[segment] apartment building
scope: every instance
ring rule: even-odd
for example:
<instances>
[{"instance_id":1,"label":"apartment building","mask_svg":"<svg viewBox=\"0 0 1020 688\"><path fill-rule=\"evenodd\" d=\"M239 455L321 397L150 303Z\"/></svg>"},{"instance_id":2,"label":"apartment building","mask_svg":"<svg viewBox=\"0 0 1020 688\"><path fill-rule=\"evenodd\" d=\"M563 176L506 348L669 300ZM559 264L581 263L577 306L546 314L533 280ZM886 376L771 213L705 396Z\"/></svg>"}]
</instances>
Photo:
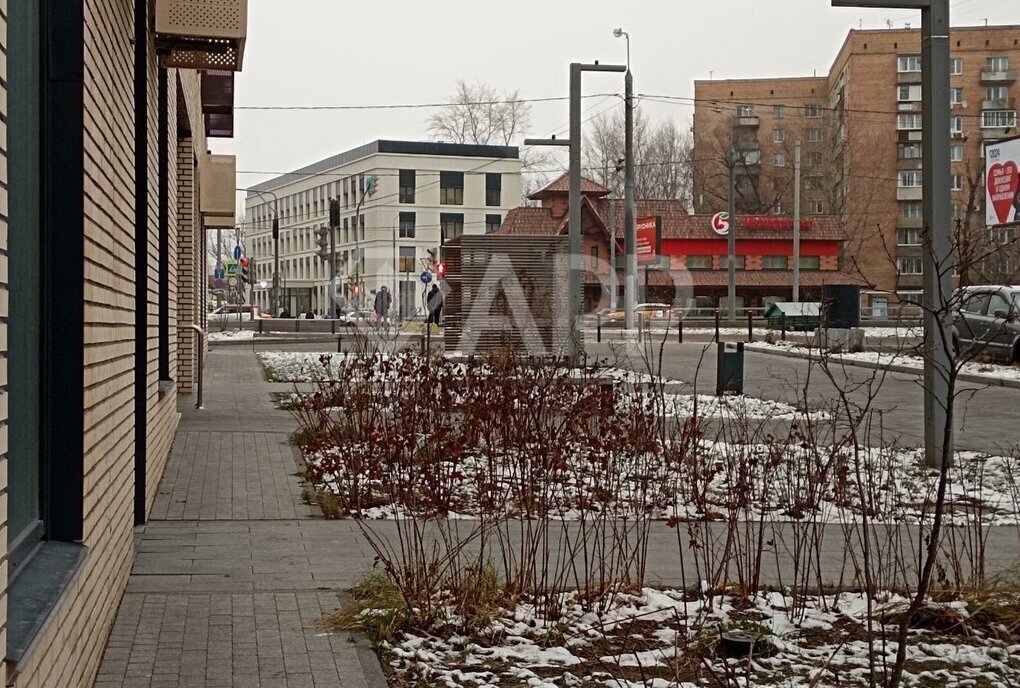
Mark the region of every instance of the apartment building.
<instances>
[{"instance_id":1,"label":"apartment building","mask_svg":"<svg viewBox=\"0 0 1020 688\"><path fill-rule=\"evenodd\" d=\"M199 356L188 327L202 319L202 226L234 225L233 161L207 154L210 136L227 135L232 127L233 70L239 69L246 21L244 1L218 3L212 29L206 4L181 0L53 0L27 2L0 0L0 137L0 199L0 647L4 652L0 683L17 688L92 687L132 566L134 525L145 522L170 453L178 418L178 394L188 392ZM172 9L191 23L168 21Z\"/></svg>"},{"instance_id":2,"label":"apartment building","mask_svg":"<svg viewBox=\"0 0 1020 688\"><path fill-rule=\"evenodd\" d=\"M518 205L521 195L521 162L517 147L429 142L378 140L312 164L250 188L247 193L244 224L246 249L256 262L252 301L267 310L273 307L273 285L276 250L272 226L276 216L279 228L279 310L324 314L337 305L329 285L333 268L328 247L317 244L316 229L328 227L330 199L340 200L340 224L333 237L339 303L347 307L370 305L375 291L386 285L393 293L393 308L406 315L421 307L420 273L445 242L462 234L483 234L499 228L507 212Z\"/></svg>"},{"instance_id":3,"label":"apartment building","mask_svg":"<svg viewBox=\"0 0 1020 688\"><path fill-rule=\"evenodd\" d=\"M918 300L922 287L920 31L916 29L850 30L825 77L695 81L695 208L701 213L725 209L728 179L727 152L734 145L738 209L747 212L789 213L793 199L793 155L796 141L801 142L802 212L807 216L829 213L842 217L849 237L841 267L862 276L874 288L861 300L878 314L902 300ZM1008 234L987 232L983 222L983 143L1016 133L1016 69L1020 62L1020 26L957 27L951 31L952 184L959 281L1008 281L1016 277L1017 262L998 246L1012 246Z\"/></svg>"}]
</instances>

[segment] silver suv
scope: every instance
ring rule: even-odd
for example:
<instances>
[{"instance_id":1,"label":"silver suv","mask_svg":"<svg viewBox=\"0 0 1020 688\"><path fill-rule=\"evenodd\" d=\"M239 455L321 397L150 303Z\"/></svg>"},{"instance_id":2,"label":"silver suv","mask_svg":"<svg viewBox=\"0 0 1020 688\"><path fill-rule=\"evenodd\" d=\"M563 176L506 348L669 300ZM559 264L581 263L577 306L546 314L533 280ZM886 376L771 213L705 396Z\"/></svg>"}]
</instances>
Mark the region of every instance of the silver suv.
<instances>
[{"instance_id":1,"label":"silver suv","mask_svg":"<svg viewBox=\"0 0 1020 688\"><path fill-rule=\"evenodd\" d=\"M969 286L961 289L956 293L952 324L953 348L958 354L987 355L992 358L1010 363L1020 363L1020 286Z\"/></svg>"}]
</instances>

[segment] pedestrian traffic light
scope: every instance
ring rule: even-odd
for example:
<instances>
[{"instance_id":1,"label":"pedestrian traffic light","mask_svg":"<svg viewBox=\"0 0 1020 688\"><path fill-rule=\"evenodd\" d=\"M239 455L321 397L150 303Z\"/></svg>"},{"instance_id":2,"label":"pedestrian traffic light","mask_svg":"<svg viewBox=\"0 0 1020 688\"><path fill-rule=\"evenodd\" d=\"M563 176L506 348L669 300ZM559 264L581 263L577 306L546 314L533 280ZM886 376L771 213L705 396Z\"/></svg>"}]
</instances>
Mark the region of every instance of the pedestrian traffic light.
<instances>
[{"instance_id":1,"label":"pedestrian traffic light","mask_svg":"<svg viewBox=\"0 0 1020 688\"><path fill-rule=\"evenodd\" d=\"M436 273L437 277L441 279L446 277L446 267L444 262L436 262Z\"/></svg>"},{"instance_id":2,"label":"pedestrian traffic light","mask_svg":"<svg viewBox=\"0 0 1020 688\"><path fill-rule=\"evenodd\" d=\"M315 229L316 238L316 242L318 246L318 257L324 261L329 259L329 229L325 227L320 227Z\"/></svg>"},{"instance_id":3,"label":"pedestrian traffic light","mask_svg":"<svg viewBox=\"0 0 1020 688\"><path fill-rule=\"evenodd\" d=\"M242 283L248 284L251 283L251 276L249 270L249 258L242 257L239 261L241 269L240 272L240 276Z\"/></svg>"}]
</instances>

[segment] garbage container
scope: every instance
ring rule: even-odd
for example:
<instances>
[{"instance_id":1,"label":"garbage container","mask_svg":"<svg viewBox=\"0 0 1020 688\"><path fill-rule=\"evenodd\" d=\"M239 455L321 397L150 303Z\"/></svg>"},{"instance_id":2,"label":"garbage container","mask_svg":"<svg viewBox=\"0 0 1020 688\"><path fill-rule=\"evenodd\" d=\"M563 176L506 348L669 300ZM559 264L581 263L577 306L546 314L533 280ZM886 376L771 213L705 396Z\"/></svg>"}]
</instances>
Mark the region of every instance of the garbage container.
<instances>
[{"instance_id":1,"label":"garbage container","mask_svg":"<svg viewBox=\"0 0 1020 688\"><path fill-rule=\"evenodd\" d=\"M719 341L717 360L717 378L716 395L735 394L743 394L744 370L744 345L741 341L735 345Z\"/></svg>"},{"instance_id":2,"label":"garbage container","mask_svg":"<svg viewBox=\"0 0 1020 688\"><path fill-rule=\"evenodd\" d=\"M822 328L855 328L860 326L860 287L853 285L824 285L822 289L822 306L821 324Z\"/></svg>"}]
</instances>

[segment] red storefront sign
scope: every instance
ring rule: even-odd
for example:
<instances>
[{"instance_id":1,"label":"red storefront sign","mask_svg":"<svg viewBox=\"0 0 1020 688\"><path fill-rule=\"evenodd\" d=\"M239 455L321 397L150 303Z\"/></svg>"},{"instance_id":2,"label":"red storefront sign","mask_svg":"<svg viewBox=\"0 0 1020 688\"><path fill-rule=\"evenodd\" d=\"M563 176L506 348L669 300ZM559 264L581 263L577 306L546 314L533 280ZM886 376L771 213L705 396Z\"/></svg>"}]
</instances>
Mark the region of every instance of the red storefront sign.
<instances>
[{"instance_id":1,"label":"red storefront sign","mask_svg":"<svg viewBox=\"0 0 1020 688\"><path fill-rule=\"evenodd\" d=\"M747 229L752 230L758 229L765 230L793 230L793 219L768 215L743 215L738 217L738 230L743 230ZM812 220L801 220L800 224L801 230L810 230L813 224Z\"/></svg>"},{"instance_id":2,"label":"red storefront sign","mask_svg":"<svg viewBox=\"0 0 1020 688\"><path fill-rule=\"evenodd\" d=\"M654 217L636 219L636 257L639 264L656 263L661 250L661 241L658 218Z\"/></svg>"}]
</instances>

